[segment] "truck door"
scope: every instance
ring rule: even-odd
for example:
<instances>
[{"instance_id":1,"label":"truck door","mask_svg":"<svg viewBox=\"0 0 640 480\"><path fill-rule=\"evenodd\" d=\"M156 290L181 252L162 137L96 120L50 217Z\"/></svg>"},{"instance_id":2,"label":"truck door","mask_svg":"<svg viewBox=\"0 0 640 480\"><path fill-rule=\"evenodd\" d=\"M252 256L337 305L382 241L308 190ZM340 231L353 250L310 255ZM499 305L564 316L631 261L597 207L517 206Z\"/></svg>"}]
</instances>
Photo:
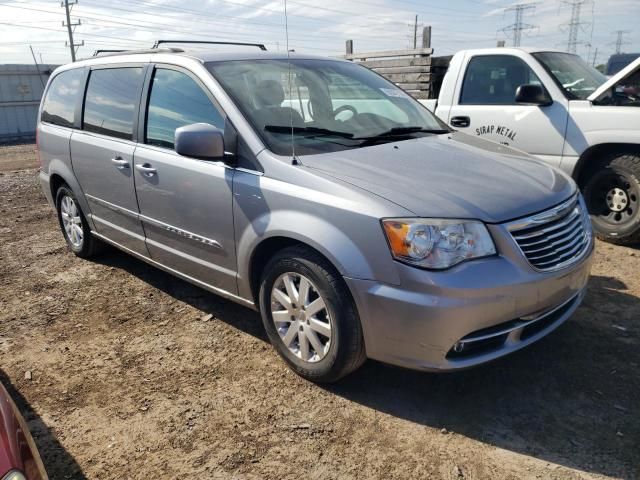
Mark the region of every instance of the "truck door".
<instances>
[{"instance_id":1,"label":"truck door","mask_svg":"<svg viewBox=\"0 0 640 480\"><path fill-rule=\"evenodd\" d=\"M523 59L511 54L489 54L466 57L466 68L462 80L457 86L447 122L453 127L469 134L478 136L522 150L558 166L561 159L567 125L568 113L565 100L554 98L552 105L544 106L519 104L515 102L516 91L519 86L534 84L545 86L539 76Z\"/></svg>"}]
</instances>

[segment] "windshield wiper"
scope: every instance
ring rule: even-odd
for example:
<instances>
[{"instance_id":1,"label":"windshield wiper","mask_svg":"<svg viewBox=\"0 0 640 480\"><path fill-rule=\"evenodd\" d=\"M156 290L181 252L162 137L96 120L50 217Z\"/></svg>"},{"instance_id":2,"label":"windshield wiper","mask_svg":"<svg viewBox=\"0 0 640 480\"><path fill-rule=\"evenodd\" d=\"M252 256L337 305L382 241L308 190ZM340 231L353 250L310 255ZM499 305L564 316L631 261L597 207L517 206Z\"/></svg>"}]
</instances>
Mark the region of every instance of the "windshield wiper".
<instances>
[{"instance_id":1,"label":"windshield wiper","mask_svg":"<svg viewBox=\"0 0 640 480\"><path fill-rule=\"evenodd\" d=\"M391 139L408 135L414 133L418 133L441 134L450 133L450 130L446 129L429 129L418 126L409 126L405 127L395 127L372 136L353 138L353 140L360 140L364 142L360 145L364 145L382 140Z\"/></svg>"},{"instance_id":2,"label":"windshield wiper","mask_svg":"<svg viewBox=\"0 0 640 480\"><path fill-rule=\"evenodd\" d=\"M307 133L315 135L332 135L350 139L353 138L353 134L351 133L310 126L305 127L280 125L266 125L263 130L276 133L286 133L290 134Z\"/></svg>"}]
</instances>

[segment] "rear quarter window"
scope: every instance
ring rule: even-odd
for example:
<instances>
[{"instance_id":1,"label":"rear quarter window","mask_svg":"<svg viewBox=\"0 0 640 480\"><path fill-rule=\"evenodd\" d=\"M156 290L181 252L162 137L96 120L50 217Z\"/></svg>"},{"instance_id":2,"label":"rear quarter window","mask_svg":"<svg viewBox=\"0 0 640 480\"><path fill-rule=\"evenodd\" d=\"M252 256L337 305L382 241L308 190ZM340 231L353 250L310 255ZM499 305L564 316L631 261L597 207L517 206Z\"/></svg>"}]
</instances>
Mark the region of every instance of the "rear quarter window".
<instances>
[{"instance_id":1,"label":"rear quarter window","mask_svg":"<svg viewBox=\"0 0 640 480\"><path fill-rule=\"evenodd\" d=\"M41 119L44 122L66 127L73 127L75 119L75 110L80 92L80 86L85 72L81 69L74 69L60 73L54 77L51 84L48 89L44 100Z\"/></svg>"},{"instance_id":2,"label":"rear quarter window","mask_svg":"<svg viewBox=\"0 0 640 480\"><path fill-rule=\"evenodd\" d=\"M134 124L134 116L142 82L142 67L125 67L92 70L89 78L84 105L83 122L83 130L98 133L128 140L132 139Z\"/></svg>"}]
</instances>

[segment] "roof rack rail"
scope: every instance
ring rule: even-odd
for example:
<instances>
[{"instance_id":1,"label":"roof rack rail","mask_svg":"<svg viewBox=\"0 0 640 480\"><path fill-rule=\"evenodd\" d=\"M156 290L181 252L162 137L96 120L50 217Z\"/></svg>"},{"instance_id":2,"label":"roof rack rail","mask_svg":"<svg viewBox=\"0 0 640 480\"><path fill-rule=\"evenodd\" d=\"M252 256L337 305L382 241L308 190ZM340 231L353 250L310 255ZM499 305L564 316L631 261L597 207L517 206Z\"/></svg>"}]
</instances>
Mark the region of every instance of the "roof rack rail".
<instances>
[{"instance_id":1,"label":"roof rack rail","mask_svg":"<svg viewBox=\"0 0 640 480\"><path fill-rule=\"evenodd\" d=\"M122 55L148 54L169 53L183 53L184 49L171 47L172 48L158 48L150 49L128 50L98 50L94 53L93 58L99 55L102 57ZM95 55L97 51L98 55Z\"/></svg>"},{"instance_id":2,"label":"roof rack rail","mask_svg":"<svg viewBox=\"0 0 640 480\"><path fill-rule=\"evenodd\" d=\"M266 51L267 49L264 44L258 43L231 42L219 41L210 41L188 40L157 40L153 47L154 49L159 47L159 45L168 43L185 44L203 44L224 45L245 46L256 47L261 50Z\"/></svg>"},{"instance_id":3,"label":"roof rack rail","mask_svg":"<svg viewBox=\"0 0 640 480\"><path fill-rule=\"evenodd\" d=\"M98 49L94 51L92 56L95 57L101 54L106 53L116 53L125 52L128 50L124 49Z\"/></svg>"}]
</instances>

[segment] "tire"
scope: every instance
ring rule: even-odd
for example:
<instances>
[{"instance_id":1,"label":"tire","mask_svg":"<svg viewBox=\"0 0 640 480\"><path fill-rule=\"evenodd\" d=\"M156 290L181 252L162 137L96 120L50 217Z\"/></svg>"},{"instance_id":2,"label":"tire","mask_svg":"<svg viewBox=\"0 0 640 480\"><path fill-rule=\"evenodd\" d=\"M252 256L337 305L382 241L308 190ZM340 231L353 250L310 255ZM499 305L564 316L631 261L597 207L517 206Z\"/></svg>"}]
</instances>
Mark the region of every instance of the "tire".
<instances>
[{"instance_id":1,"label":"tire","mask_svg":"<svg viewBox=\"0 0 640 480\"><path fill-rule=\"evenodd\" d=\"M104 244L97 239L92 235L87 221L78 203L77 198L69 186L65 184L60 187L56 193L56 207L59 224L64 237L70 250L77 256L83 258L88 258L93 256L103 250Z\"/></svg>"},{"instance_id":2,"label":"tire","mask_svg":"<svg viewBox=\"0 0 640 480\"><path fill-rule=\"evenodd\" d=\"M636 154L624 153L618 153L610 156L597 168L590 170L581 182L585 199L592 221L596 236L602 240L619 245L628 245L640 242L640 156Z\"/></svg>"},{"instance_id":3,"label":"tire","mask_svg":"<svg viewBox=\"0 0 640 480\"><path fill-rule=\"evenodd\" d=\"M311 249L301 246L287 248L276 254L265 267L260 286L259 299L261 315L265 329L272 345L292 370L305 379L318 383L334 382L355 370L363 364L366 358L361 326L354 302L344 281L339 274L326 259ZM305 290L304 279L309 283L307 300L303 302L299 295ZM293 308L287 308L286 301L297 295L297 300L290 302ZM293 292L286 287L289 280L293 286ZM275 290L285 293L285 297L277 294ZM319 306L324 304L325 309L318 310ZM274 312L277 316L274 322Z\"/></svg>"}]
</instances>

